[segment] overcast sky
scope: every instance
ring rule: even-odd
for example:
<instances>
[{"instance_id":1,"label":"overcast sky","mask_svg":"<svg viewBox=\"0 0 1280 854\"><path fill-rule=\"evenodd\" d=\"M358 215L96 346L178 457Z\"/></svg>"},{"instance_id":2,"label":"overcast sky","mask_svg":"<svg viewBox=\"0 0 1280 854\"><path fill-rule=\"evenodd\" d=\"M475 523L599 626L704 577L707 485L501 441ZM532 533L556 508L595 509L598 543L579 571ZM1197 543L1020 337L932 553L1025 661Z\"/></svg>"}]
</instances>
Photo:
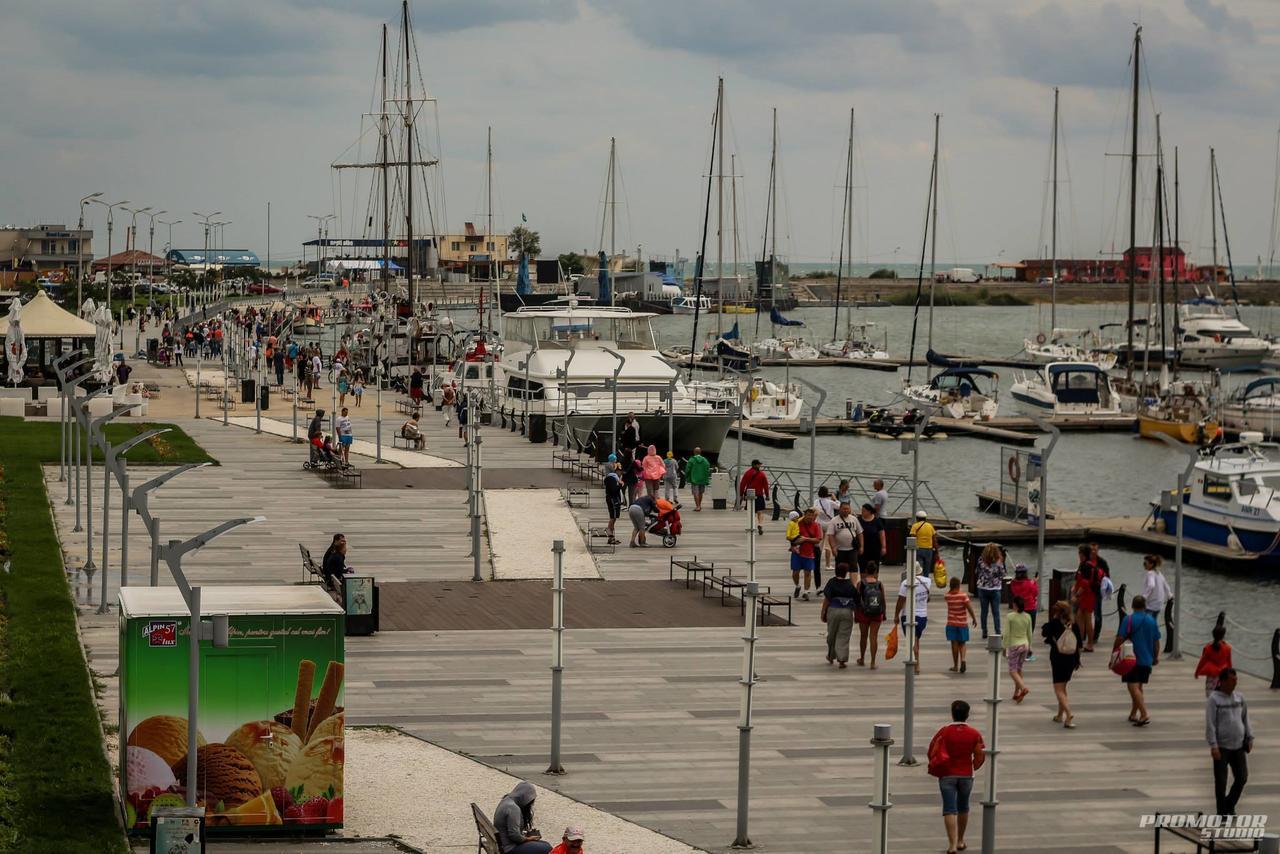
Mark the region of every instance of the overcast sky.
<instances>
[{"instance_id":1,"label":"overcast sky","mask_svg":"<svg viewBox=\"0 0 1280 854\"><path fill-rule=\"evenodd\" d=\"M1280 4L1274 0L1162 0L1158 2L967 0L416 0L412 6L421 70L436 104L446 212L451 230L483 217L485 127L494 126L496 220L504 230L526 216L548 252L598 247L609 136L617 136L621 184L617 241L657 255L694 254L700 239L710 128L717 74L726 77L729 153L737 153L740 252L759 255L769 163L770 108L779 108L782 199L780 252L797 260L824 261L836 253L849 109L856 108L856 259L907 262L920 251L934 112L943 114L939 261L1032 257L1043 240L1053 85L1061 86L1063 142L1059 255L1096 256L1128 242L1123 160L1106 155L1124 152L1133 21L1144 26L1143 152L1153 151L1151 107L1161 112L1166 155L1181 147L1183 245L1208 261L1208 148L1217 147L1234 260L1247 269L1269 251L1280 96ZM43 0L6 4L0 42L4 79L0 223L75 222L78 198L94 191L176 213L175 245L201 245L192 211L223 211L228 245L267 253L266 203L271 202L271 255L294 259L315 227L307 214L342 213L332 235L363 233L369 175L335 177L331 162L371 154L369 138L355 148L374 90L380 23L398 21L399 3L383 0ZM1143 244L1150 241L1151 178L1143 179ZM104 232L104 209L90 206L91 225Z\"/></svg>"}]
</instances>

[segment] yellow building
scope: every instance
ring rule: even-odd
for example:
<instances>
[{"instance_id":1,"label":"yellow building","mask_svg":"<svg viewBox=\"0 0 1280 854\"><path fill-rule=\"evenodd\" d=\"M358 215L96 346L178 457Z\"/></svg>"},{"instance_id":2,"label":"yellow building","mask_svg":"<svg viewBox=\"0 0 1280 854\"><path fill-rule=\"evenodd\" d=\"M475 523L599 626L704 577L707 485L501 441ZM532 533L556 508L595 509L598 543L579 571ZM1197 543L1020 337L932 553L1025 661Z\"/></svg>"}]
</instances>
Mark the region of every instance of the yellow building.
<instances>
[{"instance_id":1,"label":"yellow building","mask_svg":"<svg viewBox=\"0 0 1280 854\"><path fill-rule=\"evenodd\" d=\"M508 256L508 234L487 235L477 230L473 222L465 222L462 234L443 234L439 236L439 250L440 266L455 272L468 272L473 279L486 279L490 277L491 267L496 260L499 278L510 262Z\"/></svg>"}]
</instances>

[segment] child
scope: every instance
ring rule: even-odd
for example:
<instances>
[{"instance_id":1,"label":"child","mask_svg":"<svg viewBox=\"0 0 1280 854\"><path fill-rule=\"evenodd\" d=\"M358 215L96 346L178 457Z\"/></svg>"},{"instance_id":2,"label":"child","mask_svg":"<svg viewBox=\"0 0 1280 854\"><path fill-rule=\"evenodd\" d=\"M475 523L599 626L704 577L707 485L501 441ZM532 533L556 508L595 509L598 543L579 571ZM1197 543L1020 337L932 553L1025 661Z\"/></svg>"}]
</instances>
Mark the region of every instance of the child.
<instances>
[{"instance_id":1,"label":"child","mask_svg":"<svg viewBox=\"0 0 1280 854\"><path fill-rule=\"evenodd\" d=\"M1009 590L1011 598L1020 600L1023 604L1024 611L1029 616L1032 628L1036 626L1036 617L1038 605L1038 583L1028 577L1028 567L1023 563L1017 563L1015 567L1015 579L1010 583ZM1029 653L1026 661L1035 661L1034 654Z\"/></svg>"},{"instance_id":2,"label":"child","mask_svg":"<svg viewBox=\"0 0 1280 854\"><path fill-rule=\"evenodd\" d=\"M1216 625L1212 631L1212 642L1205 645L1194 673L1195 678L1205 675L1205 692L1207 697L1219 685L1221 670L1233 667L1232 660L1232 647L1224 641L1225 635L1225 625Z\"/></svg>"},{"instance_id":3,"label":"child","mask_svg":"<svg viewBox=\"0 0 1280 854\"><path fill-rule=\"evenodd\" d=\"M969 639L969 626L966 621L966 611L973 626L977 626L977 617L968 593L962 590L960 578L952 577L949 583L949 591L944 595L947 611L947 621L945 629L946 638L950 642L953 664L949 671L963 673L967 671L966 646Z\"/></svg>"},{"instance_id":4,"label":"child","mask_svg":"<svg viewBox=\"0 0 1280 854\"><path fill-rule=\"evenodd\" d=\"M364 389L363 378L361 374L357 374L354 384L352 388L352 393L355 399L355 407L358 408L361 406Z\"/></svg>"},{"instance_id":5,"label":"child","mask_svg":"<svg viewBox=\"0 0 1280 854\"><path fill-rule=\"evenodd\" d=\"M796 511L791 511L788 515L788 520L785 535L785 537L789 545L788 548L789 555L795 555L799 536L799 520L800 514ZM794 598L798 599L801 594L801 590L798 578L798 573L793 571L793 578L795 578L795 585Z\"/></svg>"},{"instance_id":6,"label":"child","mask_svg":"<svg viewBox=\"0 0 1280 854\"><path fill-rule=\"evenodd\" d=\"M1022 675L1023 666L1031 644L1031 621L1024 608L1023 602L1016 597L1012 599L1013 612L1007 616L1003 640L1004 652L1007 657L1009 671L1016 687L1013 697L1015 703L1020 704L1029 692Z\"/></svg>"}]
</instances>

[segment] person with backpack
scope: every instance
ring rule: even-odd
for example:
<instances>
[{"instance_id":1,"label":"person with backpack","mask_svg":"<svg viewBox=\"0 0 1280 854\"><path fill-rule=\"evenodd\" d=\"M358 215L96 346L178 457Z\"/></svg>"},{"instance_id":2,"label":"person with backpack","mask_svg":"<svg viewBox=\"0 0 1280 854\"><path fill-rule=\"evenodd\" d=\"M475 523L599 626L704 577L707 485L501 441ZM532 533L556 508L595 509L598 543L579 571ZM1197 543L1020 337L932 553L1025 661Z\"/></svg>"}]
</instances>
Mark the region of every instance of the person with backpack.
<instances>
[{"instance_id":1,"label":"person with backpack","mask_svg":"<svg viewBox=\"0 0 1280 854\"><path fill-rule=\"evenodd\" d=\"M939 729L932 738L927 753L929 774L937 778L942 801L943 818L948 841L947 854L954 854L967 848L964 838L969 816L969 799L973 784L974 773L985 764L984 741L980 732L966 723L970 712L970 705L962 700L954 700L951 705L952 722Z\"/></svg>"},{"instance_id":2,"label":"person with backpack","mask_svg":"<svg viewBox=\"0 0 1280 854\"><path fill-rule=\"evenodd\" d=\"M613 545L621 544L615 534L615 526L621 512L625 490L619 470L616 454L610 454L607 466L608 470L604 477L603 481L608 519L608 544Z\"/></svg>"},{"instance_id":3,"label":"person with backpack","mask_svg":"<svg viewBox=\"0 0 1280 854\"><path fill-rule=\"evenodd\" d=\"M858 602L854 617L859 629L859 658L857 662L859 666L865 666L865 659L869 642L871 657L870 669L877 669L876 659L878 646L878 631L886 616L886 603L884 587L878 578L878 561L870 561L863 567L862 577L857 586Z\"/></svg>"},{"instance_id":4,"label":"person with backpack","mask_svg":"<svg viewBox=\"0 0 1280 854\"><path fill-rule=\"evenodd\" d=\"M1094 616L1101 590L1101 573L1092 557L1092 550L1090 544L1082 544L1078 547L1079 563L1072 590L1072 600L1075 610L1075 622L1081 626L1086 643L1083 652L1094 652L1094 637L1093 628Z\"/></svg>"},{"instance_id":5,"label":"person with backpack","mask_svg":"<svg viewBox=\"0 0 1280 854\"><path fill-rule=\"evenodd\" d=\"M1224 625L1218 624L1212 631L1212 641L1204 646L1193 676L1197 678L1203 675L1205 679L1205 692L1207 697L1216 688L1222 671L1232 667L1232 646L1224 641L1226 630Z\"/></svg>"},{"instance_id":6,"label":"person with backpack","mask_svg":"<svg viewBox=\"0 0 1280 854\"><path fill-rule=\"evenodd\" d=\"M1145 686L1149 681L1154 666L1158 664L1161 634L1155 618L1146 611L1146 600L1141 596L1135 596L1132 603L1133 611L1122 621L1113 643L1113 654L1120 651L1125 640L1132 644L1134 664L1122 677L1131 699L1130 722L1137 727L1147 726L1150 722L1150 715L1145 703Z\"/></svg>"},{"instance_id":7,"label":"person with backpack","mask_svg":"<svg viewBox=\"0 0 1280 854\"><path fill-rule=\"evenodd\" d=\"M1067 690L1067 685L1074 673L1081 665L1080 651L1083 645L1083 632L1073 621L1070 603L1060 600L1051 607L1051 617L1041 629L1043 639L1050 649L1050 662L1054 692L1057 700L1057 710L1052 721L1063 724L1065 728L1075 728Z\"/></svg>"},{"instance_id":8,"label":"person with backpack","mask_svg":"<svg viewBox=\"0 0 1280 854\"><path fill-rule=\"evenodd\" d=\"M834 569L835 577L829 578L822 591L821 621L827 625L827 650L826 659L829 664L838 663L839 669L846 669L849 656L850 642L854 620L854 613L858 598L857 588L849 578L849 564L840 563Z\"/></svg>"}]
</instances>

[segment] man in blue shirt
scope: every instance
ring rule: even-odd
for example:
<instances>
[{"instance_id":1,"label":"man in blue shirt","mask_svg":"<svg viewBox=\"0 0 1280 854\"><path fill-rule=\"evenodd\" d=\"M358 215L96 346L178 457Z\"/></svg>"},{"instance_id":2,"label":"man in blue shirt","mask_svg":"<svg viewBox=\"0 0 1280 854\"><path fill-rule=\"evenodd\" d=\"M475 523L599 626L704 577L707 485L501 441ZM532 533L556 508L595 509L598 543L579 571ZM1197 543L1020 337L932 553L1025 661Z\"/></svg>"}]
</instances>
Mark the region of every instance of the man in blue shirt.
<instances>
[{"instance_id":1,"label":"man in blue shirt","mask_svg":"<svg viewBox=\"0 0 1280 854\"><path fill-rule=\"evenodd\" d=\"M1152 669L1158 662L1161 635L1156 619L1146 612L1146 599L1137 595L1132 602L1133 612L1122 621L1112 649L1118 649L1126 639L1131 642L1136 664L1122 678L1128 689L1131 699L1130 722L1139 727L1149 725L1150 718L1145 702L1144 686L1149 680Z\"/></svg>"}]
</instances>

